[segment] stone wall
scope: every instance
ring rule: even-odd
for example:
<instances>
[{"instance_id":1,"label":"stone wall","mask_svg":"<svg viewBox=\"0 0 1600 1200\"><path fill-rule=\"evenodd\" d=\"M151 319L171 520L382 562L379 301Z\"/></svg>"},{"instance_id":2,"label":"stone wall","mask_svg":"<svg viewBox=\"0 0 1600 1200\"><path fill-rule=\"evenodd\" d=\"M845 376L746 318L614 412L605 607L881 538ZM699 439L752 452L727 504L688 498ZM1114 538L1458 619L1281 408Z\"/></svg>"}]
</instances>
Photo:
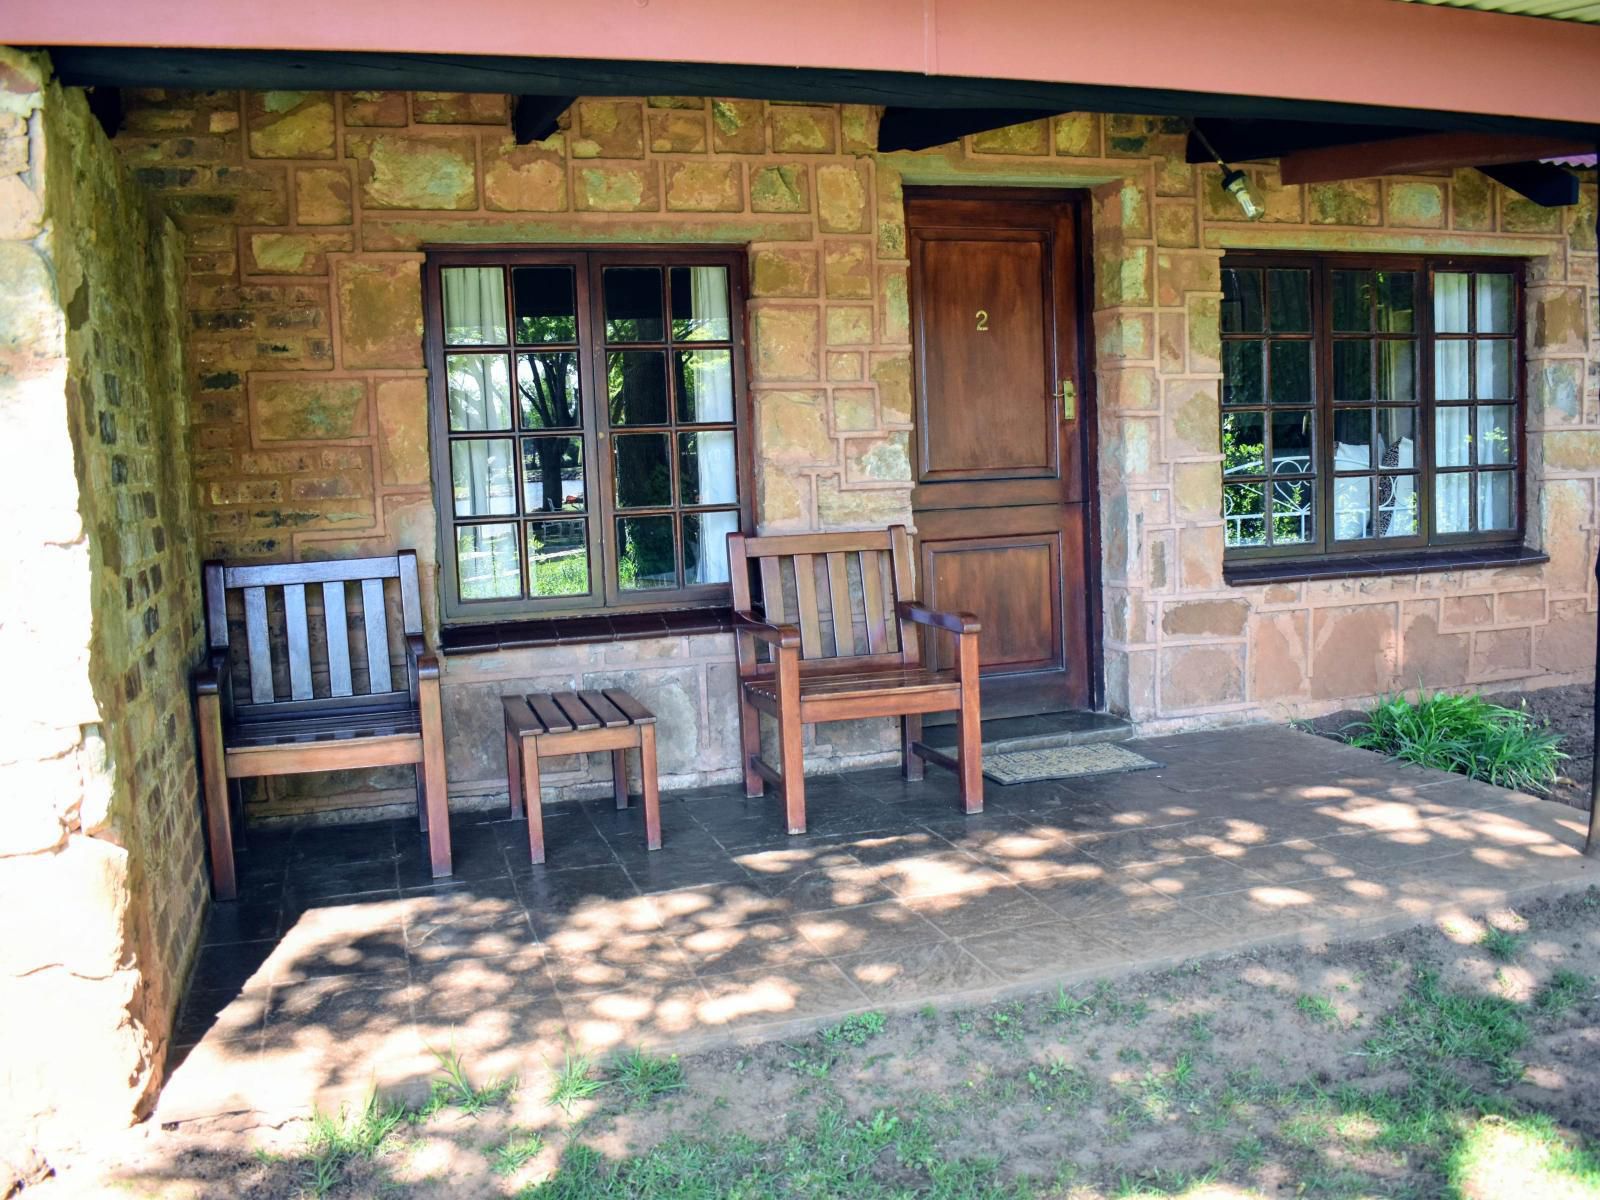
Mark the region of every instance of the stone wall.
<instances>
[{"instance_id":1,"label":"stone wall","mask_svg":"<svg viewBox=\"0 0 1600 1200\"><path fill-rule=\"evenodd\" d=\"M174 1013L199 936L206 894L187 677L201 644L181 311L182 249L176 230L134 183L78 93L51 85L44 62L0 49L0 448L0 490L7 519L0 527L0 651L7 684L0 694L0 1012L0 1146L51 1145L129 1123L158 1082Z\"/></svg>"},{"instance_id":2,"label":"stone wall","mask_svg":"<svg viewBox=\"0 0 1600 1200\"><path fill-rule=\"evenodd\" d=\"M1093 196L1094 360L1099 409L1106 704L1149 725L1268 717L1325 709L1399 685L1550 682L1582 673L1592 638L1588 581L1600 416L1597 408L1592 184L1580 210L1538 210L1472 172L1285 188L1270 167L1254 171L1270 212L1257 226L1238 221L1213 169L1184 165L1182 132L1160 119L1079 114L992 131L928 153L876 155L876 110L676 97L579 100L547 142L518 148L509 136L506 97L429 93L144 93L132 93L120 150L186 231L200 517L206 554L274 559L415 546L436 579L418 278L424 245L475 243L717 242L745 246L750 260L750 362L758 462L756 517L763 531L879 526L909 517L911 399L903 183L1087 188ZM1530 541L1551 551L1549 567L1237 589L1223 585L1218 420L1220 257L1224 247L1519 254L1530 258ZM445 668L452 791L489 796L504 789L493 694L535 682L616 679L683 715L666 726L669 781L733 778L737 757L727 699L728 639L704 638L451 658ZM401 797L375 776L294 784L274 792L268 811L298 811ZM892 747L883 728L824 730L818 763L866 761ZM577 763L565 782L599 787Z\"/></svg>"}]
</instances>

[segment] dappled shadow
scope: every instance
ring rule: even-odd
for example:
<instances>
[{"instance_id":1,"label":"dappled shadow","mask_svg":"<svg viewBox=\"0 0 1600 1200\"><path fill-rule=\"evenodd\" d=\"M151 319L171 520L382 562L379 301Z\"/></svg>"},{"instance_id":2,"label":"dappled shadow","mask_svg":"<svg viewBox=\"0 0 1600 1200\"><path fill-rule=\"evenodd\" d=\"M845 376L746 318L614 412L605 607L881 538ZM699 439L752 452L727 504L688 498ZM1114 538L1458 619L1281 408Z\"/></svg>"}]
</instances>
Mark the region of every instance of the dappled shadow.
<instances>
[{"instance_id":1,"label":"dappled shadow","mask_svg":"<svg viewBox=\"0 0 1600 1200\"><path fill-rule=\"evenodd\" d=\"M607 800L547 809L547 864L528 863L525 822L457 814L454 878L429 879L423 839L405 822L256 836L241 857L241 901L214 910L157 1119L175 1121L230 1112L292 1113L359 1100L370 1088L423 1090L441 1052L457 1052L487 1074L538 1078L571 1047L599 1053L640 1043L685 1047L731 1035L772 1035L859 1008L987 997L1030 983L1076 979L1280 940L1349 936L1586 877L1576 813L1276 727L1155 739L1140 746L1163 767L1119 775L989 788L985 813L963 815L952 779L940 771L913 785L887 769L808 781L808 834L785 835L776 798L749 800L727 787L665 797L663 851L646 852L639 809L615 810Z\"/></svg>"}]
</instances>

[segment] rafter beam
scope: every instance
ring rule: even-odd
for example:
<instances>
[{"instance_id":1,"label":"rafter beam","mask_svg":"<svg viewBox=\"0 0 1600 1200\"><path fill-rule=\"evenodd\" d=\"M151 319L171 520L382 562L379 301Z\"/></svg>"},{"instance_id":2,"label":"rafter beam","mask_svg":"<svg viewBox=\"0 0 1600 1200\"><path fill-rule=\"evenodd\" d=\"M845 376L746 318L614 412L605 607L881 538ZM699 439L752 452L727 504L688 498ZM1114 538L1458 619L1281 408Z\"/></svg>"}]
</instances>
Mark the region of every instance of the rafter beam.
<instances>
[{"instance_id":1,"label":"rafter beam","mask_svg":"<svg viewBox=\"0 0 1600 1200\"><path fill-rule=\"evenodd\" d=\"M556 132L559 119L575 100L575 96L517 95L513 105L511 123L516 144L525 145L546 139Z\"/></svg>"},{"instance_id":2,"label":"rafter beam","mask_svg":"<svg viewBox=\"0 0 1600 1200\"><path fill-rule=\"evenodd\" d=\"M1543 207L1563 207L1577 204L1579 197L1579 180L1574 174L1553 164L1538 162L1515 163L1517 164L1488 165L1478 168L1488 177Z\"/></svg>"},{"instance_id":3,"label":"rafter beam","mask_svg":"<svg viewBox=\"0 0 1600 1200\"><path fill-rule=\"evenodd\" d=\"M959 108L953 109L888 107L880 120L878 148L880 152L917 151L953 142L965 136L1057 115L1051 110L987 108Z\"/></svg>"},{"instance_id":4,"label":"rafter beam","mask_svg":"<svg viewBox=\"0 0 1600 1200\"><path fill-rule=\"evenodd\" d=\"M1238 119L1200 119L1193 122L1194 128L1204 139L1191 132L1186 142L1186 161L1195 164L1215 161L1204 143L1209 142L1219 156L1229 164L1281 158L1295 152L1357 142L1379 141L1414 135L1422 130L1401 126L1391 127L1373 124L1333 124L1321 122L1242 118Z\"/></svg>"},{"instance_id":5,"label":"rafter beam","mask_svg":"<svg viewBox=\"0 0 1600 1200\"><path fill-rule=\"evenodd\" d=\"M1282 180L1286 184L1308 184L1469 166L1482 167L1526 162L1590 151L1587 143L1561 138L1507 134L1438 133L1295 151L1281 159Z\"/></svg>"}]
</instances>

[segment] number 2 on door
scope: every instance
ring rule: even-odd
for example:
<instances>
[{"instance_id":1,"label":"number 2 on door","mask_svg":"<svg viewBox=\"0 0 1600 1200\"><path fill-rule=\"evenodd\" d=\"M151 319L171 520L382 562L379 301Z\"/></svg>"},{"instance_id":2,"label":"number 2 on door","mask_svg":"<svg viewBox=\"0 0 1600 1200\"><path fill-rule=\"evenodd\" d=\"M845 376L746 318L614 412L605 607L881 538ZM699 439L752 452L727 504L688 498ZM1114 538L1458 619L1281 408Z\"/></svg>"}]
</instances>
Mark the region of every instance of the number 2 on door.
<instances>
[{"instance_id":1,"label":"number 2 on door","mask_svg":"<svg viewBox=\"0 0 1600 1200\"><path fill-rule=\"evenodd\" d=\"M975 314L976 320L976 330L981 332L988 331L989 314L986 309L978 309Z\"/></svg>"}]
</instances>

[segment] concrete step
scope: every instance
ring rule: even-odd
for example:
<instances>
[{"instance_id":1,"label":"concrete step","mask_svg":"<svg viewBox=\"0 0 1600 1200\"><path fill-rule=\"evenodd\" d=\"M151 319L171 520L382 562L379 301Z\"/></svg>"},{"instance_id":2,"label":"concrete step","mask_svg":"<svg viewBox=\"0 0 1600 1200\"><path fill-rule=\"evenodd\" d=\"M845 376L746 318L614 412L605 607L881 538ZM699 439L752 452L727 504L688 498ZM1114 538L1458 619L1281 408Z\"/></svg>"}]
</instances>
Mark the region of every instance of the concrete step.
<instances>
[{"instance_id":1,"label":"concrete step","mask_svg":"<svg viewBox=\"0 0 1600 1200\"><path fill-rule=\"evenodd\" d=\"M1133 736L1133 725L1126 719L1109 714L1084 711L1065 712L984 720L982 725L985 754L1045 749L1100 742L1124 741ZM923 741L931 747L948 750L956 747L957 727L953 724L926 727Z\"/></svg>"}]
</instances>

